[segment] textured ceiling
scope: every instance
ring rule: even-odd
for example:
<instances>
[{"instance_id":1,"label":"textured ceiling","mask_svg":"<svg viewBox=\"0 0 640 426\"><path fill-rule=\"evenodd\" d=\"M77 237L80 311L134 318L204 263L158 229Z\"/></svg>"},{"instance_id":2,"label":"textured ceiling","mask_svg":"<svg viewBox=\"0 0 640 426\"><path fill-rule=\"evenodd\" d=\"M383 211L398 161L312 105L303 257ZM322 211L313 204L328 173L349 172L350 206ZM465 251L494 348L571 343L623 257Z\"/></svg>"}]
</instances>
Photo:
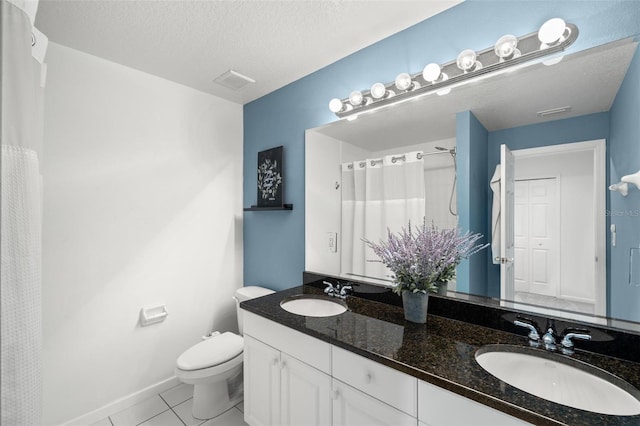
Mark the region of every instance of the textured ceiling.
<instances>
[{"instance_id":1,"label":"textured ceiling","mask_svg":"<svg viewBox=\"0 0 640 426\"><path fill-rule=\"evenodd\" d=\"M453 6L461 1L349 0L225 0L194 1L132 0L41 0L35 25L54 42L204 91L241 104L247 103L378 41ZM257 82L235 91L214 83L215 78L231 68L253 79Z\"/></svg>"}]
</instances>

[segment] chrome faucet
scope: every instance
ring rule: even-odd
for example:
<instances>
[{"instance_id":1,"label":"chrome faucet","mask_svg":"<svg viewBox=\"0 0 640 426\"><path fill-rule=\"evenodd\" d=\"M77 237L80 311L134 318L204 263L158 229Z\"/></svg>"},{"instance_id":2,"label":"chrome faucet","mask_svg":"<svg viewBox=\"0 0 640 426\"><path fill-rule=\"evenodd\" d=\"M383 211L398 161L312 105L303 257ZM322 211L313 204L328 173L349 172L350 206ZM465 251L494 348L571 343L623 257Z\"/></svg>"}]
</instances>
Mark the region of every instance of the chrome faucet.
<instances>
[{"instance_id":1,"label":"chrome faucet","mask_svg":"<svg viewBox=\"0 0 640 426\"><path fill-rule=\"evenodd\" d=\"M555 330L555 321L552 319L547 319L546 332L542 337L542 341L544 344L546 350L555 351L557 348L556 342L556 338L557 334Z\"/></svg>"},{"instance_id":2,"label":"chrome faucet","mask_svg":"<svg viewBox=\"0 0 640 426\"><path fill-rule=\"evenodd\" d=\"M563 331L563 337L559 345L557 342L557 334L555 330L555 322L552 318L547 320L546 331L542 337L538 331L536 322L528 318L517 317L526 321L515 320L514 325L527 328L529 329L529 344L536 347L540 345L540 340L544 345L545 350L556 351L560 345L563 355L572 355L574 352L574 343L571 339L591 340L591 336L588 329L578 329L570 327Z\"/></svg>"},{"instance_id":3,"label":"chrome faucet","mask_svg":"<svg viewBox=\"0 0 640 426\"><path fill-rule=\"evenodd\" d=\"M551 351L555 351L557 349L556 342L556 334L552 327L547 328L547 332L543 335L542 340L546 349Z\"/></svg>"},{"instance_id":4,"label":"chrome faucet","mask_svg":"<svg viewBox=\"0 0 640 426\"><path fill-rule=\"evenodd\" d=\"M348 295L350 295L353 290L352 285L348 284L341 285L340 283L333 284L324 280L323 282L326 286L324 290L324 293L331 297L337 297L341 299L346 299Z\"/></svg>"},{"instance_id":5,"label":"chrome faucet","mask_svg":"<svg viewBox=\"0 0 640 426\"><path fill-rule=\"evenodd\" d=\"M590 334L569 332L570 333L565 334L561 342L562 350L563 354L570 355L574 353L574 343L571 339L591 340L592 338Z\"/></svg>"}]
</instances>

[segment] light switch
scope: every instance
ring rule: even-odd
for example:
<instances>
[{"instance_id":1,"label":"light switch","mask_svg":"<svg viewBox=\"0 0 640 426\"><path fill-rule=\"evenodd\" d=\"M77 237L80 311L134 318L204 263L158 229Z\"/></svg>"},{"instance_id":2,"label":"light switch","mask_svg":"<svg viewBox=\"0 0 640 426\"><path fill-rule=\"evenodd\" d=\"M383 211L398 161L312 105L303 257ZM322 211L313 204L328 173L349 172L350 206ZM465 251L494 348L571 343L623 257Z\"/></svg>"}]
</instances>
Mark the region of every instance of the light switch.
<instances>
[{"instance_id":1,"label":"light switch","mask_svg":"<svg viewBox=\"0 0 640 426\"><path fill-rule=\"evenodd\" d=\"M611 238L611 243L612 247L615 247L617 242L616 241L616 226L615 224L611 224L610 226Z\"/></svg>"},{"instance_id":2,"label":"light switch","mask_svg":"<svg viewBox=\"0 0 640 426\"><path fill-rule=\"evenodd\" d=\"M328 248L330 252L335 253L337 252L337 233L335 232L327 232L327 238Z\"/></svg>"}]
</instances>

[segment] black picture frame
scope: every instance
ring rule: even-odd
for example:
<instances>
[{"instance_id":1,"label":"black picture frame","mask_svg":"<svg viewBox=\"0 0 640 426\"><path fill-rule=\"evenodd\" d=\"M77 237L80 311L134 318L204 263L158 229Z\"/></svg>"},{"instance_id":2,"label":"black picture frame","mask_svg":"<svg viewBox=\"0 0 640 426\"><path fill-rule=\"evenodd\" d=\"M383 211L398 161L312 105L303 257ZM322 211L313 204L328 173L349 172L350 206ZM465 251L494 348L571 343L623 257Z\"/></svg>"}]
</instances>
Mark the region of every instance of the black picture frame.
<instances>
[{"instance_id":1,"label":"black picture frame","mask_svg":"<svg viewBox=\"0 0 640 426\"><path fill-rule=\"evenodd\" d=\"M279 146L268 150L262 151L258 153L257 181L257 207L283 207L283 188L284 184L283 167L283 146Z\"/></svg>"}]
</instances>

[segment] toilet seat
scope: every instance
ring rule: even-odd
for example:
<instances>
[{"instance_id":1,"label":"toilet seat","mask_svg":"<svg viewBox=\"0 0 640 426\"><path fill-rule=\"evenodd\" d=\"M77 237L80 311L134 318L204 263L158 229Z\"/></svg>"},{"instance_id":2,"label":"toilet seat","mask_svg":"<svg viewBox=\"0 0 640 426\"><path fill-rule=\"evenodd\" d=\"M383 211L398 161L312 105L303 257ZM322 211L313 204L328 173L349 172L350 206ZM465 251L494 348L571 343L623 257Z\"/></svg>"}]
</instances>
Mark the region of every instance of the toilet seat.
<instances>
[{"instance_id":1,"label":"toilet seat","mask_svg":"<svg viewBox=\"0 0 640 426\"><path fill-rule=\"evenodd\" d=\"M190 371L206 369L222 364L224 364L238 357L242 358L243 346L243 338L231 332L226 332L215 336L198 343L187 350L177 359L177 368L183 371Z\"/></svg>"},{"instance_id":2,"label":"toilet seat","mask_svg":"<svg viewBox=\"0 0 640 426\"><path fill-rule=\"evenodd\" d=\"M193 384L210 383L215 376L220 380L225 380L241 371L242 371L243 359L243 355L242 353L222 364L206 368L195 370L183 370L177 367L175 369L176 376L184 383Z\"/></svg>"}]
</instances>

